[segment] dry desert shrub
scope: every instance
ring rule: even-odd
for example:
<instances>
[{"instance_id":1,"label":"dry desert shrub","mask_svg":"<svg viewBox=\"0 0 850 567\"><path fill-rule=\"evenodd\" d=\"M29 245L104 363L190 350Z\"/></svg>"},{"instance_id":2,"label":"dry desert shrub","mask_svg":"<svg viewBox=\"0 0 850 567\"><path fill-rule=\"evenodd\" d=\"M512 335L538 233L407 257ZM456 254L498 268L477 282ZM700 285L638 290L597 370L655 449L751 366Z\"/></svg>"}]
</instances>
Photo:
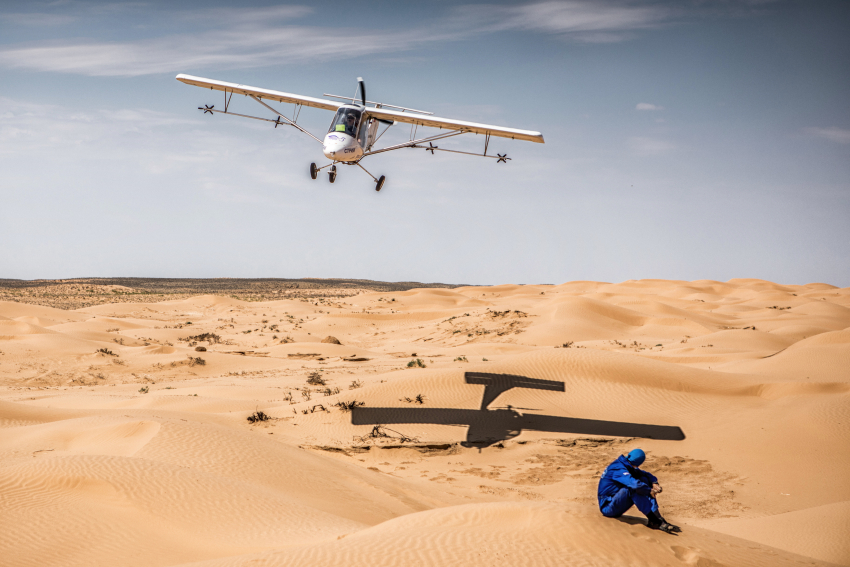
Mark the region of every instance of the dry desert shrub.
<instances>
[{"instance_id":1,"label":"dry desert shrub","mask_svg":"<svg viewBox=\"0 0 850 567\"><path fill-rule=\"evenodd\" d=\"M307 382L308 384L318 386L325 386L326 382L318 371L313 371L308 375Z\"/></svg>"},{"instance_id":2,"label":"dry desert shrub","mask_svg":"<svg viewBox=\"0 0 850 567\"><path fill-rule=\"evenodd\" d=\"M256 411L246 418L248 422L253 424L254 423L267 421L272 418L267 414L262 411Z\"/></svg>"},{"instance_id":3,"label":"dry desert shrub","mask_svg":"<svg viewBox=\"0 0 850 567\"><path fill-rule=\"evenodd\" d=\"M355 441L362 443L366 443L380 439L389 439L396 440L401 443L405 443L407 442L414 443L418 442L418 438L409 437L397 431L387 428L383 424L373 425L372 430L366 435L358 437L354 437Z\"/></svg>"},{"instance_id":4,"label":"dry desert shrub","mask_svg":"<svg viewBox=\"0 0 850 567\"><path fill-rule=\"evenodd\" d=\"M334 407L338 407L342 412L351 412L354 408L364 406L365 402L354 400L349 402L344 401L340 401L335 404L334 403Z\"/></svg>"},{"instance_id":5,"label":"dry desert shrub","mask_svg":"<svg viewBox=\"0 0 850 567\"><path fill-rule=\"evenodd\" d=\"M416 359L409 361L407 365L408 368L426 368L426 366L423 360L419 358L416 358Z\"/></svg>"}]
</instances>

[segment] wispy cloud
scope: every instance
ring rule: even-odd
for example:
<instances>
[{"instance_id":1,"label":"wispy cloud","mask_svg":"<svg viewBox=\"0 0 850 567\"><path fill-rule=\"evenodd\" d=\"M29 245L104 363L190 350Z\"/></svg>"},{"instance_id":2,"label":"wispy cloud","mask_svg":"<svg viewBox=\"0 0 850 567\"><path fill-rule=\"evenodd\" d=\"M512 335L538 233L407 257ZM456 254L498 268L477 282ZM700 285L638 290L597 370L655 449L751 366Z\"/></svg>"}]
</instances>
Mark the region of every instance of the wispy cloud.
<instances>
[{"instance_id":1,"label":"wispy cloud","mask_svg":"<svg viewBox=\"0 0 850 567\"><path fill-rule=\"evenodd\" d=\"M665 107L658 105L653 105L655 104L641 102L636 105L636 110L641 111L656 111L663 110Z\"/></svg>"},{"instance_id":2,"label":"wispy cloud","mask_svg":"<svg viewBox=\"0 0 850 567\"><path fill-rule=\"evenodd\" d=\"M562 2L538 2L509 7L476 5L456 8L441 20L428 25L396 30L293 25L291 20L308 16L314 10L303 6L288 6L264 8L218 8L196 12L172 12L169 22L187 19L205 29L191 33L164 35L131 41L102 41L80 40L9 46L0 50L0 66L10 68L83 74L93 76L133 76L208 68L258 67L286 62L293 63L337 57L353 58L366 55L387 53L398 54L427 44L468 39L483 34L514 30L568 36L580 41L619 41L626 38L625 33L658 25L671 15L668 9L655 6L642 6L616 2L592 2L573 0ZM149 26L154 30L169 26Z\"/></svg>"},{"instance_id":3,"label":"wispy cloud","mask_svg":"<svg viewBox=\"0 0 850 567\"><path fill-rule=\"evenodd\" d=\"M8 13L4 14L0 14L0 24L5 24L19 26L25 26L40 27L66 25L77 20L75 16L56 14L34 13Z\"/></svg>"},{"instance_id":4,"label":"wispy cloud","mask_svg":"<svg viewBox=\"0 0 850 567\"><path fill-rule=\"evenodd\" d=\"M177 12L169 15L173 19L189 20L196 23L200 22L233 26L250 24L262 26L268 26L272 24L277 24L284 20L292 20L302 18L314 12L312 8L305 6L272 6L260 8L211 8L207 9Z\"/></svg>"},{"instance_id":5,"label":"wispy cloud","mask_svg":"<svg viewBox=\"0 0 850 567\"><path fill-rule=\"evenodd\" d=\"M94 142L100 144L104 139L99 151L103 151L115 142L133 134L143 133L148 134L175 127L187 128L199 124L198 120L145 109L139 110L127 109L81 112L54 105L32 103L0 97L0 107L4 108L0 116L0 155L27 155L37 150L83 146Z\"/></svg>"},{"instance_id":6,"label":"wispy cloud","mask_svg":"<svg viewBox=\"0 0 850 567\"><path fill-rule=\"evenodd\" d=\"M844 144L850 144L850 129L844 129L836 127L830 127L824 128L812 127L805 130L810 135L811 135L829 140L833 142Z\"/></svg>"},{"instance_id":7,"label":"wispy cloud","mask_svg":"<svg viewBox=\"0 0 850 567\"><path fill-rule=\"evenodd\" d=\"M594 2L578 0L545 1L497 9L491 6L481 6L464 8L470 13L482 16L490 12L494 21L490 24L493 29L502 30L516 29L538 31L567 36L580 41L598 42L619 41L628 37L626 32L653 27L670 18L672 14L670 9L655 5L644 6L622 2Z\"/></svg>"},{"instance_id":8,"label":"wispy cloud","mask_svg":"<svg viewBox=\"0 0 850 567\"><path fill-rule=\"evenodd\" d=\"M213 67L227 68L240 67L256 67L286 62L293 63L342 56L350 58L371 54L403 51L426 42L434 41L440 35L423 32L374 33L370 34L357 31L293 26L267 27L244 26L233 29L189 35L163 37L131 42L84 42L10 48L0 51L0 66L12 68L84 74L94 76L134 76Z\"/></svg>"},{"instance_id":9,"label":"wispy cloud","mask_svg":"<svg viewBox=\"0 0 850 567\"><path fill-rule=\"evenodd\" d=\"M633 153L640 156L654 156L666 154L675 149L676 147L673 143L663 140L655 138L643 137L633 137L628 140L628 145Z\"/></svg>"}]
</instances>

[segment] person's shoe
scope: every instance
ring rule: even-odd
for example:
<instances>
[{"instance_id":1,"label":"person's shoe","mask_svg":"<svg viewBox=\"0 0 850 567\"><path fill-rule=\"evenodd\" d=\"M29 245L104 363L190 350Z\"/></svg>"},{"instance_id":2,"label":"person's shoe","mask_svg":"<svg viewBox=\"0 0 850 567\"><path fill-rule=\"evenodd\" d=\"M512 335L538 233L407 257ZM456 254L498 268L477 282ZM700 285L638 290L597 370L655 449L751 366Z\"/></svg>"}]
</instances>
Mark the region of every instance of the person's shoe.
<instances>
[{"instance_id":1,"label":"person's shoe","mask_svg":"<svg viewBox=\"0 0 850 567\"><path fill-rule=\"evenodd\" d=\"M677 526L670 524L666 522L663 522L656 528L669 534L674 534L681 531Z\"/></svg>"},{"instance_id":2,"label":"person's shoe","mask_svg":"<svg viewBox=\"0 0 850 567\"><path fill-rule=\"evenodd\" d=\"M648 517L647 526L652 529L660 530L670 534L674 534L682 531L679 527L668 523L666 520L657 513L653 513L647 516Z\"/></svg>"},{"instance_id":3,"label":"person's shoe","mask_svg":"<svg viewBox=\"0 0 850 567\"><path fill-rule=\"evenodd\" d=\"M665 523L659 514L653 512L647 516L647 526L652 529L660 529L661 525Z\"/></svg>"},{"instance_id":4,"label":"person's shoe","mask_svg":"<svg viewBox=\"0 0 850 567\"><path fill-rule=\"evenodd\" d=\"M657 528L668 533L677 533L682 531L678 526L668 523L660 514L658 516L663 524Z\"/></svg>"}]
</instances>

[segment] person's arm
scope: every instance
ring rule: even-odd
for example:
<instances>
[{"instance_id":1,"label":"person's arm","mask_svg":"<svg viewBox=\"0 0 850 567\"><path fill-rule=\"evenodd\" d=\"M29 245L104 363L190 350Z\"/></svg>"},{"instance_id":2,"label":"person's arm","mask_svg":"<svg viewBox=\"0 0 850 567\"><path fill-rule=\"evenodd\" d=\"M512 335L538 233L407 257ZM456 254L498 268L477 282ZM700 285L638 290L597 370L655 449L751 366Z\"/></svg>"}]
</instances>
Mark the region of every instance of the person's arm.
<instances>
[{"instance_id":1,"label":"person's arm","mask_svg":"<svg viewBox=\"0 0 850 567\"><path fill-rule=\"evenodd\" d=\"M641 470L639 474L640 474L641 479L646 485L651 486L650 494L653 498L663 491L656 477L647 471Z\"/></svg>"},{"instance_id":2,"label":"person's arm","mask_svg":"<svg viewBox=\"0 0 850 567\"><path fill-rule=\"evenodd\" d=\"M647 494L651 490L649 485L641 480L631 475L627 469L623 468L624 469L618 470L611 475L611 479L615 481L618 484L636 491L640 494Z\"/></svg>"},{"instance_id":3,"label":"person's arm","mask_svg":"<svg viewBox=\"0 0 850 567\"><path fill-rule=\"evenodd\" d=\"M648 485L657 484L659 480L655 476L648 472L644 470L638 470L635 476Z\"/></svg>"}]
</instances>

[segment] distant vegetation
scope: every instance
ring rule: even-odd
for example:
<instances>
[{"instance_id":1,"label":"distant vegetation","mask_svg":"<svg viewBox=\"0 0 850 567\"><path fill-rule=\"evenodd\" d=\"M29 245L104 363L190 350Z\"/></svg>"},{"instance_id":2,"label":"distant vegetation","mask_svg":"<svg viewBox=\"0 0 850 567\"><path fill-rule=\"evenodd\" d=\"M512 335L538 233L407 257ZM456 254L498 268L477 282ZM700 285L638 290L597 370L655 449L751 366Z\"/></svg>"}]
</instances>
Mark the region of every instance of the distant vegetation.
<instances>
[{"instance_id":1,"label":"distant vegetation","mask_svg":"<svg viewBox=\"0 0 850 567\"><path fill-rule=\"evenodd\" d=\"M207 341L211 344L215 344L221 342L221 337L214 333L203 333L198 335L181 338L177 340L188 342L196 342Z\"/></svg>"},{"instance_id":2,"label":"distant vegetation","mask_svg":"<svg viewBox=\"0 0 850 567\"><path fill-rule=\"evenodd\" d=\"M288 298L315 302L322 298L335 299L353 296L363 292L388 292L405 291L416 288L455 288L465 284L422 283L418 282L386 282L352 279L289 279L267 278L255 279L233 278L197 279L133 278L82 278L63 280L28 280L0 279L0 300L51 306L63 309L77 309L107 303L153 302L180 299L210 294L228 297L243 301L267 301ZM112 286L121 286L125 289L116 289Z\"/></svg>"}]
</instances>

